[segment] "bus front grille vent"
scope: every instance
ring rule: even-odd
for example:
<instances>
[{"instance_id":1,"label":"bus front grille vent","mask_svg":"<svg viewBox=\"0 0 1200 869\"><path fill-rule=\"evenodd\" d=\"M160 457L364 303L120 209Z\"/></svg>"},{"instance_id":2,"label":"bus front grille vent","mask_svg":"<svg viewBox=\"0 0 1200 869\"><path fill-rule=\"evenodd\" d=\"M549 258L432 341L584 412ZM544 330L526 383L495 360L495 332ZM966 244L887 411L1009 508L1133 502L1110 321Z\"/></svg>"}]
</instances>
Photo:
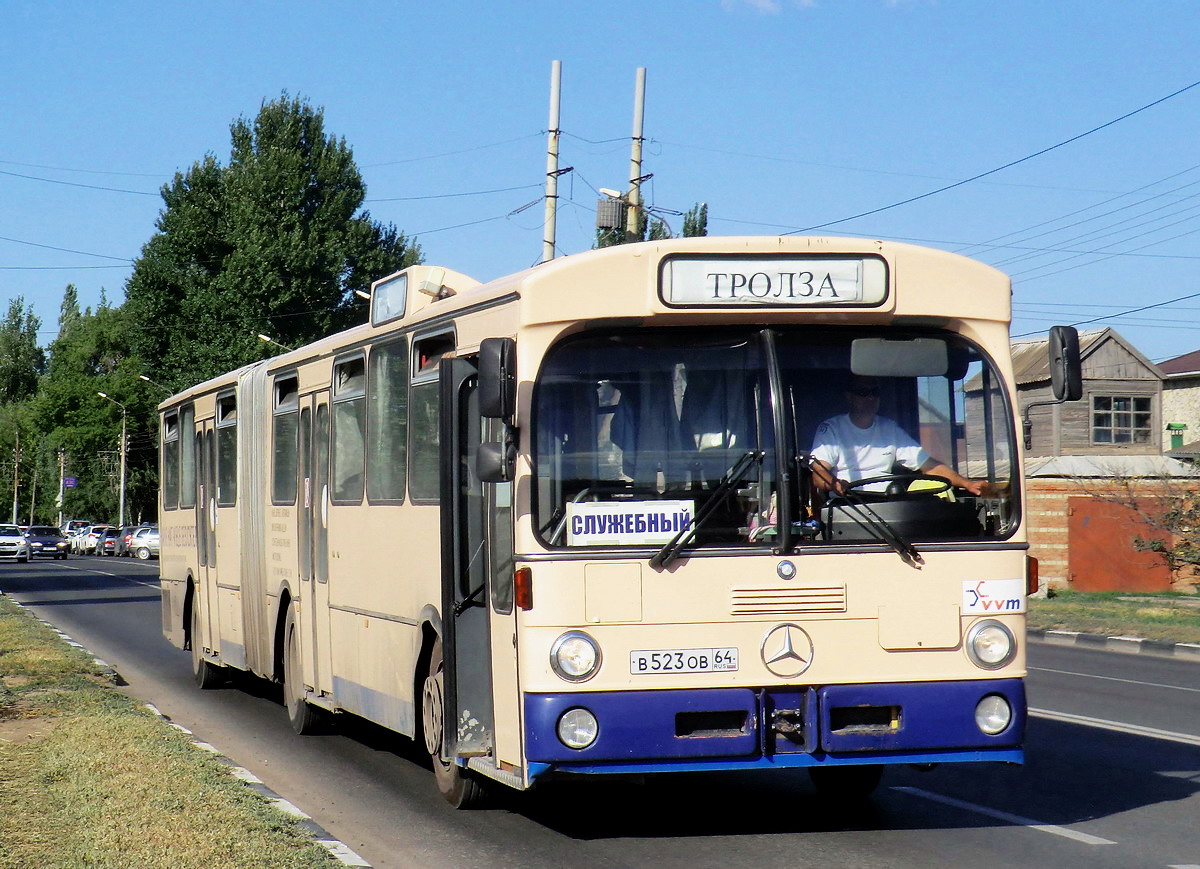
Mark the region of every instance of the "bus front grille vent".
<instances>
[{"instance_id":1,"label":"bus front grille vent","mask_svg":"<svg viewBox=\"0 0 1200 869\"><path fill-rule=\"evenodd\" d=\"M804 613L837 613L846 611L846 586L826 587L792 588L734 588L731 593L731 613L735 616L754 616L788 615Z\"/></svg>"}]
</instances>

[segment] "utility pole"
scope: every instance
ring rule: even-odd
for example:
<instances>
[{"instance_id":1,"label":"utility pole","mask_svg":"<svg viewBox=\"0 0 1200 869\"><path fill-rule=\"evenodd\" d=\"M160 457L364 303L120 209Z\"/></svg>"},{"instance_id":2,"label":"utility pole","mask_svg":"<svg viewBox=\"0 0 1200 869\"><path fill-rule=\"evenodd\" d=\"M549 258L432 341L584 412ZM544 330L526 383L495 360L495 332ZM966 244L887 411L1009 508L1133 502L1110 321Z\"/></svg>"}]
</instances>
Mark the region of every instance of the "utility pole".
<instances>
[{"instance_id":1,"label":"utility pole","mask_svg":"<svg viewBox=\"0 0 1200 869\"><path fill-rule=\"evenodd\" d=\"M16 441L14 449L14 466L13 485L14 491L13 496L12 513L11 524L18 524L18 505L19 483L19 468L21 457L21 453L19 437L19 429L16 433Z\"/></svg>"},{"instance_id":2,"label":"utility pole","mask_svg":"<svg viewBox=\"0 0 1200 869\"><path fill-rule=\"evenodd\" d=\"M644 178L641 171L642 159L644 109L646 68L638 67L636 75L632 138L632 148L630 168L630 188L627 196L628 208L627 213L626 240L640 239L641 194L640 187Z\"/></svg>"},{"instance_id":3,"label":"utility pole","mask_svg":"<svg viewBox=\"0 0 1200 869\"><path fill-rule=\"evenodd\" d=\"M119 406L122 411L122 422L120 440L120 462L119 507L118 526L125 526L126 472L127 432L127 410L124 404L114 399L105 392L97 392L97 395ZM269 341L265 336L258 336Z\"/></svg>"},{"instance_id":4,"label":"utility pole","mask_svg":"<svg viewBox=\"0 0 1200 869\"><path fill-rule=\"evenodd\" d=\"M557 181L560 174L558 167L560 97L561 75L561 61L555 60L552 64L546 175L544 236L542 262L547 262L555 257L556 237Z\"/></svg>"},{"instance_id":5,"label":"utility pole","mask_svg":"<svg viewBox=\"0 0 1200 869\"><path fill-rule=\"evenodd\" d=\"M65 496L65 487L64 483L65 473L65 451L61 448L58 452L59 466L59 491L57 503L58 508L58 527L62 529L63 523L63 511Z\"/></svg>"}]
</instances>

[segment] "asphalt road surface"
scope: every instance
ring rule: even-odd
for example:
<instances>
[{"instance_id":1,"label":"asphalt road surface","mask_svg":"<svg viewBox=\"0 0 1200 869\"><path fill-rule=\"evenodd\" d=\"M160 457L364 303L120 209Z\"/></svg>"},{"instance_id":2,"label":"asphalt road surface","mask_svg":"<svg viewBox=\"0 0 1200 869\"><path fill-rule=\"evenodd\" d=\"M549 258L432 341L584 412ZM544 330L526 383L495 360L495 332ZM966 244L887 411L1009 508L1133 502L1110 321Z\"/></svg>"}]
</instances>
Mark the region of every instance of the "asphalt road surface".
<instances>
[{"instance_id":1,"label":"asphalt road surface","mask_svg":"<svg viewBox=\"0 0 1200 869\"><path fill-rule=\"evenodd\" d=\"M300 737L291 733L277 688L257 680L239 680L229 687L202 692L191 683L189 657L162 639L156 562L75 556L66 562L0 563L0 588L115 667L128 684L125 689L213 745L311 816L376 867L664 867L963 867L1147 867L1200 868L1200 663L1037 644L1029 648L1031 713L1025 766L941 766L927 772L906 768L889 770L871 802L849 811L820 801L803 773L751 778L740 774L699 774L643 781L564 785L504 796L492 809L457 813L441 800L419 753L404 738L350 717L333 736Z\"/></svg>"}]
</instances>

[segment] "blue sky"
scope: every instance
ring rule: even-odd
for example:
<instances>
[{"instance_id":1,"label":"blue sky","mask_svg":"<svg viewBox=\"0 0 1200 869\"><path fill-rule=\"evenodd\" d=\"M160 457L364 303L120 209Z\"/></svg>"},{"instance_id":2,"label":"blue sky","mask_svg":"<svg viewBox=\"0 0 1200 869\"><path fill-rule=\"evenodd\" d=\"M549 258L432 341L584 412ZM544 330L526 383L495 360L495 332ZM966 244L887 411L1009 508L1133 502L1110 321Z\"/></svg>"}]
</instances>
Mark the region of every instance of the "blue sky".
<instances>
[{"instance_id":1,"label":"blue sky","mask_svg":"<svg viewBox=\"0 0 1200 869\"><path fill-rule=\"evenodd\" d=\"M636 68L647 67L644 171L654 175L643 191L650 204L676 212L707 201L711 235L778 234L833 223L819 232L902 239L967 253L1014 275L1015 334L1040 332L1054 322L1112 325L1156 362L1200 347L1200 85L1200 23L1195 2L896 0L728 0L459 2L96 2L0 0L0 295L32 302L51 340L65 284L76 283L84 305L121 301L131 261L153 233L161 184L209 152L227 162L230 122L286 90L324 108L327 131L347 140L367 181L369 212L419 240L427 260L487 280L528 267L540 258L550 62L563 61L561 165L575 168L560 180L559 251L569 254L591 247L597 188L626 186ZM1114 318L1110 315L1195 294L1193 298ZM924 195L1017 161L1016 165L933 195Z\"/></svg>"}]
</instances>

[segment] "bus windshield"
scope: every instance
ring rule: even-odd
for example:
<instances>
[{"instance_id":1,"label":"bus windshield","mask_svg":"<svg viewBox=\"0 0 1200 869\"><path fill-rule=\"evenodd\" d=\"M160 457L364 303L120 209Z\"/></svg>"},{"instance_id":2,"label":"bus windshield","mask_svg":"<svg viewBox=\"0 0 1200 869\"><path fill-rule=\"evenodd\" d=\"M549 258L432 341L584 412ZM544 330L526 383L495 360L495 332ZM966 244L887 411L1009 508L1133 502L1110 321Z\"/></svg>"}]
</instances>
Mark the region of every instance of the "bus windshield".
<instances>
[{"instance_id":1,"label":"bus windshield","mask_svg":"<svg viewBox=\"0 0 1200 869\"><path fill-rule=\"evenodd\" d=\"M970 343L950 333L798 326L769 328L599 330L565 340L549 352L534 395L535 515L540 540L552 547L663 547L703 514L690 536L688 547L786 547L888 542L892 534L908 542L1003 539L1016 524L1012 482L1015 431L1003 384L990 362ZM822 491L812 470L815 462L845 455L847 464L833 469L846 492ZM837 445L836 433L843 430L870 443ZM984 481L975 493L962 487L963 481ZM863 406L873 411L869 425L863 429Z\"/></svg>"}]
</instances>

